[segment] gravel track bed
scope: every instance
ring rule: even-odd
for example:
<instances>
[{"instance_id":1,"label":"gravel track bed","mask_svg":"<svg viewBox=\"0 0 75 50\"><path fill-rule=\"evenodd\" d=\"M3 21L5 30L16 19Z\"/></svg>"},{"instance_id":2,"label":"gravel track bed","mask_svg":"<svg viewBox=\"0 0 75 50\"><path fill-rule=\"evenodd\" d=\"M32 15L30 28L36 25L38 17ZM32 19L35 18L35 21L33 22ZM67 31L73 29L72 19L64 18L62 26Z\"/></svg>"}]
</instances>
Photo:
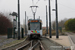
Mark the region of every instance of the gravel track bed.
<instances>
[{"instance_id":1,"label":"gravel track bed","mask_svg":"<svg viewBox=\"0 0 75 50\"><path fill-rule=\"evenodd\" d=\"M42 44L45 49L46 50L50 50L50 46L61 46L61 45L54 42L44 37L39 40L43 43ZM28 43L30 41L28 40L27 40L23 42L14 46L4 49L5 50L15 50L20 47ZM39 46L38 44L34 50L41 50L38 48ZM37 41L33 43L34 45ZM38 49L36 49L36 48L37 48Z\"/></svg>"},{"instance_id":2,"label":"gravel track bed","mask_svg":"<svg viewBox=\"0 0 75 50\"><path fill-rule=\"evenodd\" d=\"M40 50L39 46L40 46L40 43L38 43L38 42L38 38L37 40L32 39L34 40L30 40L32 41L32 47L37 44L37 42L38 44L37 46L35 46L34 50ZM25 47L23 47L23 50L27 50L31 47L31 43Z\"/></svg>"},{"instance_id":3,"label":"gravel track bed","mask_svg":"<svg viewBox=\"0 0 75 50\"><path fill-rule=\"evenodd\" d=\"M27 42L29 42L24 40L23 42L12 46L7 48L1 49L4 50L15 50L20 47L27 43Z\"/></svg>"}]
</instances>

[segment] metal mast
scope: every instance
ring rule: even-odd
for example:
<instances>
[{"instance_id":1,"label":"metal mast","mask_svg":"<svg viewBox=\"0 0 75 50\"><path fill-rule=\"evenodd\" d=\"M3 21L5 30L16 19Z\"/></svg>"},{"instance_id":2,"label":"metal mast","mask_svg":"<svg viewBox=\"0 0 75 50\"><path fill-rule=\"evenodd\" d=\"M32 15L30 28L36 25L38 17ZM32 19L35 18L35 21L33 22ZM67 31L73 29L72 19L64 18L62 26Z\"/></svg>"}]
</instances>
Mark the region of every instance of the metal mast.
<instances>
[{"instance_id":1,"label":"metal mast","mask_svg":"<svg viewBox=\"0 0 75 50\"><path fill-rule=\"evenodd\" d=\"M25 12L25 35L27 35L27 31L26 22L26 10Z\"/></svg>"},{"instance_id":2,"label":"metal mast","mask_svg":"<svg viewBox=\"0 0 75 50\"><path fill-rule=\"evenodd\" d=\"M49 1L49 34L50 36L48 37L52 38L51 31L51 11L50 4L50 0Z\"/></svg>"},{"instance_id":3,"label":"metal mast","mask_svg":"<svg viewBox=\"0 0 75 50\"><path fill-rule=\"evenodd\" d=\"M18 40L20 40L20 7L19 0L18 1Z\"/></svg>"},{"instance_id":4,"label":"metal mast","mask_svg":"<svg viewBox=\"0 0 75 50\"><path fill-rule=\"evenodd\" d=\"M57 4L57 0L56 1L56 38L59 38L58 27L58 11Z\"/></svg>"},{"instance_id":5,"label":"metal mast","mask_svg":"<svg viewBox=\"0 0 75 50\"><path fill-rule=\"evenodd\" d=\"M46 34L48 34L48 21L47 10L47 4L46 6Z\"/></svg>"}]
</instances>

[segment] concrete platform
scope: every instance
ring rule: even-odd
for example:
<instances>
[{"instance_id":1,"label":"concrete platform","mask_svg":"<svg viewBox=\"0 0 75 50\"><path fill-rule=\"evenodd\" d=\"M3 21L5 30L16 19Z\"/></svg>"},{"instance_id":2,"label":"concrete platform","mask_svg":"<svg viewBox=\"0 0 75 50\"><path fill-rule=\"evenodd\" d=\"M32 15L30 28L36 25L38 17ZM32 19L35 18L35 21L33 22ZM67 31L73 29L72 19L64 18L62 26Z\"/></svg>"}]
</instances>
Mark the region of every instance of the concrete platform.
<instances>
[{"instance_id":1,"label":"concrete platform","mask_svg":"<svg viewBox=\"0 0 75 50\"><path fill-rule=\"evenodd\" d=\"M49 39L56 42L57 43L62 45L63 46L70 47L71 45L70 41L68 36L59 36L59 39L56 39L56 36L52 36L52 39L51 37L50 39L48 35L47 38L49 38Z\"/></svg>"}]
</instances>

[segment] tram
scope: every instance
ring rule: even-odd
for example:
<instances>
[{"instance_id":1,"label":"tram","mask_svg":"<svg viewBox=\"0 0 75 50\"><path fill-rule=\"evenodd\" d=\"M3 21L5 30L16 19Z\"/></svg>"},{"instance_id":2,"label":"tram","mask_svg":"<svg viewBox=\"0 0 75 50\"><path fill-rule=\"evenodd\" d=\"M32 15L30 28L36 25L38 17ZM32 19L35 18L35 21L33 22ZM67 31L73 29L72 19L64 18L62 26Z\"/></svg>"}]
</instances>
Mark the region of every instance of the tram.
<instances>
[{"instance_id":1,"label":"tram","mask_svg":"<svg viewBox=\"0 0 75 50\"><path fill-rule=\"evenodd\" d=\"M38 19L33 20L35 19L29 19L28 22L28 36L30 39L33 38L38 38L42 37L42 20Z\"/></svg>"}]
</instances>

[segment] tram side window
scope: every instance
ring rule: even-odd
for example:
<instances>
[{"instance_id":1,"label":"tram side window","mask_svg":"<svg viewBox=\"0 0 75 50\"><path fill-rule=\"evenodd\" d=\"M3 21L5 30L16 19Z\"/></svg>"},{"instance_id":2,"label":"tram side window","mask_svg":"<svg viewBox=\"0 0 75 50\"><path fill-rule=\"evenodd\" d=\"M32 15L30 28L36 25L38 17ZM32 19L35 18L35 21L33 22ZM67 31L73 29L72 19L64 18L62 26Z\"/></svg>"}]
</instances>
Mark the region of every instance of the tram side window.
<instances>
[{"instance_id":1,"label":"tram side window","mask_svg":"<svg viewBox=\"0 0 75 50\"><path fill-rule=\"evenodd\" d=\"M28 30L30 30L30 23L28 23Z\"/></svg>"}]
</instances>

